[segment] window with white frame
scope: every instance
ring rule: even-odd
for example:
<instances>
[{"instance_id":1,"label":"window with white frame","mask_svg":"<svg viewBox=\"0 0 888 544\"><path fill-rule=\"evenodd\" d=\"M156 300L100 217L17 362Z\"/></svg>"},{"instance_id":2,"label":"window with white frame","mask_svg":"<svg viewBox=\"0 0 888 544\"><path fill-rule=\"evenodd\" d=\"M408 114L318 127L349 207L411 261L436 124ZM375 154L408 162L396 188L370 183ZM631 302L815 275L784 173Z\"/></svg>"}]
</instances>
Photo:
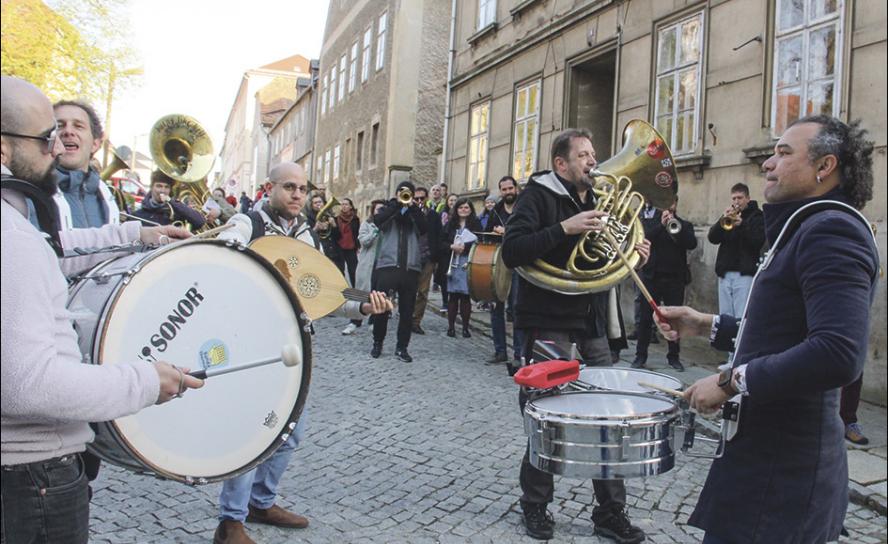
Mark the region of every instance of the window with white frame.
<instances>
[{"instance_id":1,"label":"window with white frame","mask_svg":"<svg viewBox=\"0 0 888 544\"><path fill-rule=\"evenodd\" d=\"M477 30L483 29L496 21L496 0L478 0L478 19Z\"/></svg>"},{"instance_id":2,"label":"window with white frame","mask_svg":"<svg viewBox=\"0 0 888 544\"><path fill-rule=\"evenodd\" d=\"M361 76L361 83L366 82L369 76L369 72L371 60L372 27L365 29L363 40L363 42Z\"/></svg>"},{"instance_id":3,"label":"window with white frame","mask_svg":"<svg viewBox=\"0 0 888 544\"><path fill-rule=\"evenodd\" d=\"M321 94L321 115L325 115L327 108L328 86L328 79L326 75L324 75L323 80Z\"/></svg>"},{"instance_id":4,"label":"window with white frame","mask_svg":"<svg viewBox=\"0 0 888 544\"><path fill-rule=\"evenodd\" d=\"M337 85L337 68L334 62L334 66L330 70L330 77L329 75L330 83L329 104L328 109L332 112L336 101Z\"/></svg>"},{"instance_id":5,"label":"window with white frame","mask_svg":"<svg viewBox=\"0 0 888 544\"><path fill-rule=\"evenodd\" d=\"M824 114L833 116L838 115L840 106L842 43L844 2L840 0L778 0L775 21L774 67L772 93L771 127L773 137L779 137L790 123L806 115Z\"/></svg>"},{"instance_id":6,"label":"window with white frame","mask_svg":"<svg viewBox=\"0 0 888 544\"><path fill-rule=\"evenodd\" d=\"M345 54L340 57L339 68L339 80L338 97L338 101L343 101L345 97L346 86L347 82L346 69L347 71L347 58Z\"/></svg>"},{"instance_id":7,"label":"window with white frame","mask_svg":"<svg viewBox=\"0 0 888 544\"><path fill-rule=\"evenodd\" d=\"M333 154L332 179L336 181L339 177L340 167L340 145L338 144L334 147Z\"/></svg>"},{"instance_id":8,"label":"window with white frame","mask_svg":"<svg viewBox=\"0 0 888 544\"><path fill-rule=\"evenodd\" d=\"M655 124L657 129L666 140L673 154L678 155L693 152L697 139L697 134L699 106L698 101L701 79L703 33L703 13L699 12L668 26L660 28L658 32L655 102Z\"/></svg>"},{"instance_id":9,"label":"window with white frame","mask_svg":"<svg viewBox=\"0 0 888 544\"><path fill-rule=\"evenodd\" d=\"M490 101L477 105L471 109L468 160L468 167L467 190L479 189L486 186L489 122Z\"/></svg>"},{"instance_id":10,"label":"window with white frame","mask_svg":"<svg viewBox=\"0 0 888 544\"><path fill-rule=\"evenodd\" d=\"M377 71L382 69L384 65L385 51L385 44L387 25L387 13L383 12L378 19L377 38L376 62L375 67Z\"/></svg>"},{"instance_id":11,"label":"window with white frame","mask_svg":"<svg viewBox=\"0 0 888 544\"><path fill-rule=\"evenodd\" d=\"M348 83L348 89L349 93L353 92L356 86L357 72L358 41L357 41L352 44L350 51L350 61Z\"/></svg>"},{"instance_id":12,"label":"window with white frame","mask_svg":"<svg viewBox=\"0 0 888 544\"><path fill-rule=\"evenodd\" d=\"M517 88L515 92L515 112L513 138L512 175L517 180L527 179L533 172L536 166L536 151L539 133L539 106L540 82L536 81Z\"/></svg>"},{"instance_id":13,"label":"window with white frame","mask_svg":"<svg viewBox=\"0 0 888 544\"><path fill-rule=\"evenodd\" d=\"M331 150L328 149L325 153L324 158L324 181L325 185L328 185L330 181L331 167Z\"/></svg>"}]
</instances>

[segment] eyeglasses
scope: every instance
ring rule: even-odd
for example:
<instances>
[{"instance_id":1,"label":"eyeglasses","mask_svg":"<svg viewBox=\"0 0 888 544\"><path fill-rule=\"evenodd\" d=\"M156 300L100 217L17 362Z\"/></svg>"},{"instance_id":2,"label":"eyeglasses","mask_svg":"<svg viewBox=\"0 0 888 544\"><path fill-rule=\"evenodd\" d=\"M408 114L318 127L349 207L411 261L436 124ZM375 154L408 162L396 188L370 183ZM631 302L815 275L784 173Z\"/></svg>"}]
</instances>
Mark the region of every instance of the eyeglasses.
<instances>
[{"instance_id":1,"label":"eyeglasses","mask_svg":"<svg viewBox=\"0 0 888 544\"><path fill-rule=\"evenodd\" d=\"M58 131L55 127L40 136L27 135L4 131L0 134L4 136L44 141L46 145L46 152L49 153L54 149Z\"/></svg>"},{"instance_id":2,"label":"eyeglasses","mask_svg":"<svg viewBox=\"0 0 888 544\"><path fill-rule=\"evenodd\" d=\"M292 182L287 182L280 185L284 190L291 194L298 192L302 194L307 194L309 191L308 185L298 185Z\"/></svg>"},{"instance_id":3,"label":"eyeglasses","mask_svg":"<svg viewBox=\"0 0 888 544\"><path fill-rule=\"evenodd\" d=\"M427 197L425 196L414 196L414 201L418 202L422 202L425 201Z\"/></svg>"}]
</instances>

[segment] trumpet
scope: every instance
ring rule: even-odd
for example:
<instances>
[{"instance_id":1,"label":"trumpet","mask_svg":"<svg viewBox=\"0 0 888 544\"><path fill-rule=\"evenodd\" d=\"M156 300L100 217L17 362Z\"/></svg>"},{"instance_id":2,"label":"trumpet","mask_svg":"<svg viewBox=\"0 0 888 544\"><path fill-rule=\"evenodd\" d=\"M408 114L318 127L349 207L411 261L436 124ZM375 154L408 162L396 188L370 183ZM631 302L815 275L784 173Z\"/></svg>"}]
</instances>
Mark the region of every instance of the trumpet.
<instances>
[{"instance_id":1,"label":"trumpet","mask_svg":"<svg viewBox=\"0 0 888 544\"><path fill-rule=\"evenodd\" d=\"M407 187L402 187L397 194L397 201L403 206L408 206L412 203L413 199L413 192Z\"/></svg>"},{"instance_id":2,"label":"trumpet","mask_svg":"<svg viewBox=\"0 0 888 544\"><path fill-rule=\"evenodd\" d=\"M732 210L728 213L724 215L719 219L719 224L723 230L729 231L734 228L734 223L740 215L740 209L736 206L732 206Z\"/></svg>"},{"instance_id":3,"label":"trumpet","mask_svg":"<svg viewBox=\"0 0 888 544\"><path fill-rule=\"evenodd\" d=\"M668 233L672 235L676 235L680 233L682 229L682 225L680 221L673 217L667 221L666 225L666 229Z\"/></svg>"}]
</instances>

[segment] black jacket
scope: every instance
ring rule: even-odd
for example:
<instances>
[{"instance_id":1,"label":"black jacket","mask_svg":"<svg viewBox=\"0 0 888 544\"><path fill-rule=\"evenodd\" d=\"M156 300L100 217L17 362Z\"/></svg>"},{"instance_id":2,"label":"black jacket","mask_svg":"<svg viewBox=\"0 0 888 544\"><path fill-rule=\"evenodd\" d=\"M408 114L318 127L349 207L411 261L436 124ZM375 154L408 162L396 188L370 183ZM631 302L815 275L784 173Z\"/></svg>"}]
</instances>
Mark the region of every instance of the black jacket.
<instances>
[{"instance_id":1,"label":"black jacket","mask_svg":"<svg viewBox=\"0 0 888 544\"><path fill-rule=\"evenodd\" d=\"M508 221L512 214L505 210L505 202L501 199L496 205L491 212L484 230L486 232L492 232L495 226L500 226L504 227L507 221ZM513 205L513 214L514 212L514 203Z\"/></svg>"},{"instance_id":2,"label":"black jacket","mask_svg":"<svg viewBox=\"0 0 888 544\"><path fill-rule=\"evenodd\" d=\"M502 252L505 265L512 269L533 263L538 258L560 268L565 268L568 259L580 236L565 234L560 222L582 211L594 209L595 202L593 197L586 204L581 204L575 191L569 183L561 180L554 172L546 171L533 174L517 201L504 237ZM607 293L566 295L535 286L521 276L515 308L515 326L519 328L532 328L569 331L582 331L586 329L586 319L597 314L607 315Z\"/></svg>"},{"instance_id":3,"label":"black jacket","mask_svg":"<svg viewBox=\"0 0 888 544\"><path fill-rule=\"evenodd\" d=\"M720 246L717 254L715 270L718 277L724 277L725 273L731 271L737 271L742 275L753 276L758 268L758 262L765 239L764 219L756 201L752 200L741 213L742 223L737 227L729 231L722 228L718 222L712 225L708 234L709 242Z\"/></svg>"},{"instance_id":4,"label":"black jacket","mask_svg":"<svg viewBox=\"0 0 888 544\"><path fill-rule=\"evenodd\" d=\"M688 283L689 277L689 271L687 263L687 252L697 247L697 241L692 224L676 216L681 225L681 230L675 235L670 234L662 223L662 211L657 210L651 219L642 219L646 238L651 242L651 254L648 262L643 269L642 274L646 279L656 279L662 281Z\"/></svg>"},{"instance_id":5,"label":"black jacket","mask_svg":"<svg viewBox=\"0 0 888 544\"><path fill-rule=\"evenodd\" d=\"M427 206L423 206L419 208L426 218L427 228L426 233L420 236L420 246L421 258L424 265L426 262L439 263L439 247L441 238L442 228L440 215L433 209Z\"/></svg>"},{"instance_id":6,"label":"black jacket","mask_svg":"<svg viewBox=\"0 0 888 544\"><path fill-rule=\"evenodd\" d=\"M186 204L174 199L169 201L169 206L165 203L160 203L154 202L150 194L144 198L140 209L132 213L135 217L163 225L168 225L176 221L184 221L190 223L195 231L203 226L206 221L203 215ZM170 205L174 213L171 219L170 214Z\"/></svg>"}]
</instances>

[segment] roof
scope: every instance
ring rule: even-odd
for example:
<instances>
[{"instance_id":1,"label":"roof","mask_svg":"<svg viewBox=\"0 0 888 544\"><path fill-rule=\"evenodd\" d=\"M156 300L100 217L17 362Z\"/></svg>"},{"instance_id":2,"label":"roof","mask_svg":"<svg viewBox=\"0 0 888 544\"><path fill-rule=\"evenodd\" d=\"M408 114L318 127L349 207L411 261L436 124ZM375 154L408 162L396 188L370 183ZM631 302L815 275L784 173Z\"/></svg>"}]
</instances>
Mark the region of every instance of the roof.
<instances>
[{"instance_id":1,"label":"roof","mask_svg":"<svg viewBox=\"0 0 888 544\"><path fill-rule=\"evenodd\" d=\"M306 74L310 72L310 60L301 55L298 54L258 67L258 70L278 71L287 72L298 72Z\"/></svg>"}]
</instances>

